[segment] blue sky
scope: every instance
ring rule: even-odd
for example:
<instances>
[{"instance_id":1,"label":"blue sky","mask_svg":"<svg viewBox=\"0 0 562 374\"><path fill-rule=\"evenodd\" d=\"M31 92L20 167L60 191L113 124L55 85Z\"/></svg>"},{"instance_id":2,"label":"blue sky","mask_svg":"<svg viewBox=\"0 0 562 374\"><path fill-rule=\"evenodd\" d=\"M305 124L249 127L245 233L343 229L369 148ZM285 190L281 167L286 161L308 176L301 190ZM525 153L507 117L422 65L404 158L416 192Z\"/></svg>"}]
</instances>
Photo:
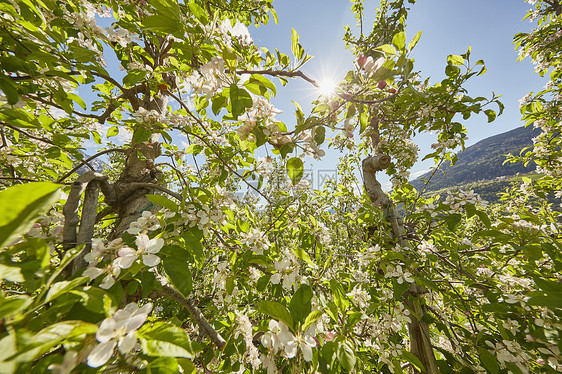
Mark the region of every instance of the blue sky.
<instances>
[{"instance_id":1,"label":"blue sky","mask_svg":"<svg viewBox=\"0 0 562 374\"><path fill-rule=\"evenodd\" d=\"M447 55L464 53L470 44L472 50L471 61L484 60L488 71L483 76L477 77L467 86L470 96L491 96L492 91L502 95L501 101L505 104L505 113L489 125L485 115L479 115L463 122L468 131L467 146L487 137L507 131L523 125L518 104L519 99L531 91L539 91L547 81L534 74L530 61L516 62L517 56L512 40L515 33L529 31L533 25L527 20L522 20L530 6L522 0L418 0L412 7L407 22L407 38L411 39L419 30L424 32L413 53L416 69L421 71L422 77L430 77L432 82L439 82L444 76L445 63ZM342 40L345 25L355 25L355 20L350 10L350 2L346 0L277 0L273 3L279 18L278 26L271 21L267 26L249 30L257 45L275 48L290 54L291 29L295 28L300 36L300 41L309 54L316 56L301 69L308 75L318 80L327 74L341 79L352 66L353 58L350 52L345 50ZM278 87L278 94L273 103L285 112L278 117L290 126L294 120L292 100L296 101L306 110L316 94L310 85L302 81L292 81L285 87ZM326 149L324 161L314 164L314 169L334 164L338 156L337 151ZM416 139L422 150L428 148L433 141L428 135ZM412 173L420 172L434 165L428 160L423 163L419 163L412 169ZM379 6L379 0L365 0L365 9L374 9ZM365 22L367 33L372 23L372 17Z\"/></svg>"}]
</instances>

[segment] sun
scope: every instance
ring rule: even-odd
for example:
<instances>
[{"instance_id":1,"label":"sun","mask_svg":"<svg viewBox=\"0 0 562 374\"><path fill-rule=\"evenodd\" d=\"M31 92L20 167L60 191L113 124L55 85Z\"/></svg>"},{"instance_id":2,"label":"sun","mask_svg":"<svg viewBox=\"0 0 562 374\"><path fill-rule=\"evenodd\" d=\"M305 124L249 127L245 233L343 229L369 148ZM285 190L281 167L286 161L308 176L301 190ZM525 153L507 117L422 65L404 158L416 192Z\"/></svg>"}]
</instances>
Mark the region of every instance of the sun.
<instances>
[{"instance_id":1,"label":"sun","mask_svg":"<svg viewBox=\"0 0 562 374\"><path fill-rule=\"evenodd\" d=\"M331 78L324 78L319 81L318 80L318 85L317 87L318 91L321 96L328 97L334 95L337 87L337 81Z\"/></svg>"}]
</instances>

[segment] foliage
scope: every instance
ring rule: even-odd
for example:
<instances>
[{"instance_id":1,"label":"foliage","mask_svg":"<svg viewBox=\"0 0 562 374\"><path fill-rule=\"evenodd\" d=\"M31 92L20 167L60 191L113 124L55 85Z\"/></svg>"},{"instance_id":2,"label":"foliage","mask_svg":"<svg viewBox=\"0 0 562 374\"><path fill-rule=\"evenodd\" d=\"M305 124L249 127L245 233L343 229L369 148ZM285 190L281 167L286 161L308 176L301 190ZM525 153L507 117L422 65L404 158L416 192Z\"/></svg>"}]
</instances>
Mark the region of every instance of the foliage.
<instances>
[{"instance_id":1,"label":"foliage","mask_svg":"<svg viewBox=\"0 0 562 374\"><path fill-rule=\"evenodd\" d=\"M461 121L481 112L491 121L503 110L496 96L471 98L463 85L486 71L482 60L472 63L470 50L448 56L445 66L446 79L433 84L416 71L410 53L422 35L408 36L403 32L408 11L406 1L381 1L371 33L363 34L363 1L351 1L360 26L356 36L349 27L344 36L357 61L333 95L320 96L309 115L296 105L294 127L278 121L272 99L289 79L303 79L315 85L300 69L309 58L293 30L291 54L256 47L244 26L263 24L276 17L270 0L239 1L111 0L4 0L0 22L1 157L0 282L0 373L76 372L214 372L322 372L437 372L414 347L413 326L425 325L435 366L443 373L501 373L556 372L561 370L560 215L544 200L548 193L561 190L557 98L560 88L558 70L559 6L549 1L535 1L541 24L535 33L515 37L520 49L540 63L539 73L553 73L551 86L521 107L526 120L536 122L546 134L525 157L540 166L541 178L528 182L501 205L487 207L474 192L453 191L442 201L420 197L406 180L419 152L411 138L427 131L438 137L433 152L421 157L455 163L454 149L464 146L467 132ZM355 174L365 155L383 153L392 157L386 170L394 182L393 201L407 207L407 232L397 237L392 212L359 191ZM322 157L321 145L347 151L338 166L338 177L321 190L311 190L303 178L305 157ZM111 170L75 175L76 169L103 155L110 155ZM99 151L85 161L82 151L94 143ZM79 96L89 90L98 96L88 104ZM235 197L242 185L256 196Z\"/></svg>"}]
</instances>

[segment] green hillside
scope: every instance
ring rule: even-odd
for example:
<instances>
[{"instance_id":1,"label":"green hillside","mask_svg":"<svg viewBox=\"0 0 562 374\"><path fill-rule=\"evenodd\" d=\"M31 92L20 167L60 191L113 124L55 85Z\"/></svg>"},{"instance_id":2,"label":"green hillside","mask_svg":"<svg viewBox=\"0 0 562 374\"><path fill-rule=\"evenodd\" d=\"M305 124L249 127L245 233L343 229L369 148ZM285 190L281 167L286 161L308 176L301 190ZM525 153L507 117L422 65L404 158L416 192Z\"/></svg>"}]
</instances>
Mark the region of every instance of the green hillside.
<instances>
[{"instance_id":1,"label":"green hillside","mask_svg":"<svg viewBox=\"0 0 562 374\"><path fill-rule=\"evenodd\" d=\"M477 189L483 190L481 194L487 195L491 198L498 192L502 191L513 181L508 177L520 174L528 174L534 171L534 165L524 166L518 163L513 164L509 163L504 164L507 154L518 154L524 148L532 145L532 138L538 134L537 130L530 127L522 127L487 138L471 146L466 148L464 152L458 154L458 160L454 165L446 164L434 175L426 189L427 193L453 187L466 188L470 185L478 193ZM420 192L432 173L426 173L411 183Z\"/></svg>"}]
</instances>

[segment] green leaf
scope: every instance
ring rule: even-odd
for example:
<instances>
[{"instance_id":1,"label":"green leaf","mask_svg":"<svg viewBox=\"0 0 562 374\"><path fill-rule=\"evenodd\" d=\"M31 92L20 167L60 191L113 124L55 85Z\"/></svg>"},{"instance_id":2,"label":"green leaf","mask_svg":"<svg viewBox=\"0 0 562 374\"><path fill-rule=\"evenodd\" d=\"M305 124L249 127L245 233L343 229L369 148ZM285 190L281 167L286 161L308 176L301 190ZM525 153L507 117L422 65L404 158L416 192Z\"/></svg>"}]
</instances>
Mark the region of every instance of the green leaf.
<instances>
[{"instance_id":1,"label":"green leaf","mask_svg":"<svg viewBox=\"0 0 562 374\"><path fill-rule=\"evenodd\" d=\"M406 351L402 352L403 357L407 359L418 371L422 372L426 371L421 361L415 355L410 352Z\"/></svg>"},{"instance_id":2,"label":"green leaf","mask_svg":"<svg viewBox=\"0 0 562 374\"><path fill-rule=\"evenodd\" d=\"M4 319L14 314L19 312L28 306L31 302L31 298L26 295L15 295L4 298L0 298L0 319Z\"/></svg>"},{"instance_id":3,"label":"green leaf","mask_svg":"<svg viewBox=\"0 0 562 374\"><path fill-rule=\"evenodd\" d=\"M79 96L71 92L67 92L67 96L72 100L81 106L84 110L87 108L86 104L83 99Z\"/></svg>"},{"instance_id":4,"label":"green leaf","mask_svg":"<svg viewBox=\"0 0 562 374\"><path fill-rule=\"evenodd\" d=\"M12 242L20 235L30 230L36 218L40 215L46 213L59 198L58 192L60 185L47 182L33 182L7 188L0 192L0 206L4 207L0 218L0 248L4 247Z\"/></svg>"},{"instance_id":5,"label":"green leaf","mask_svg":"<svg viewBox=\"0 0 562 374\"><path fill-rule=\"evenodd\" d=\"M298 258L304 261L310 265L313 266L315 265L306 251L301 246L297 246L292 248L293 252L297 255Z\"/></svg>"},{"instance_id":6,"label":"green leaf","mask_svg":"<svg viewBox=\"0 0 562 374\"><path fill-rule=\"evenodd\" d=\"M233 118L236 119L245 112L246 108L252 108L252 99L249 93L244 89L240 88L234 84L230 84L230 99L232 114Z\"/></svg>"},{"instance_id":7,"label":"green leaf","mask_svg":"<svg viewBox=\"0 0 562 374\"><path fill-rule=\"evenodd\" d=\"M390 44L386 44L376 48L377 50L381 50L383 52L387 55L394 55L397 53L395 48L391 45Z\"/></svg>"},{"instance_id":8,"label":"green leaf","mask_svg":"<svg viewBox=\"0 0 562 374\"><path fill-rule=\"evenodd\" d=\"M342 286L337 280L331 279L330 281L331 291L334 302L343 314L347 311L350 302L346 298L346 296Z\"/></svg>"},{"instance_id":9,"label":"green leaf","mask_svg":"<svg viewBox=\"0 0 562 374\"><path fill-rule=\"evenodd\" d=\"M199 5L193 1L190 1L188 5L191 12L198 20L204 24L208 24L209 22L208 20L206 11Z\"/></svg>"},{"instance_id":10,"label":"green leaf","mask_svg":"<svg viewBox=\"0 0 562 374\"><path fill-rule=\"evenodd\" d=\"M265 77L261 75L257 74L252 74L250 77L249 82L254 82L263 86L271 90L274 95L276 94L276 88L275 84Z\"/></svg>"},{"instance_id":11,"label":"green leaf","mask_svg":"<svg viewBox=\"0 0 562 374\"><path fill-rule=\"evenodd\" d=\"M47 295L46 294L45 302L49 302L62 295L67 293L76 287L81 284L89 281L91 279L88 277L79 277L69 281L63 281L52 284L49 288Z\"/></svg>"},{"instance_id":12,"label":"green leaf","mask_svg":"<svg viewBox=\"0 0 562 374\"><path fill-rule=\"evenodd\" d=\"M287 162L286 168L288 176L294 185L298 184L301 179L302 179L304 172L303 162L300 158L296 157L291 157Z\"/></svg>"},{"instance_id":13,"label":"green leaf","mask_svg":"<svg viewBox=\"0 0 562 374\"><path fill-rule=\"evenodd\" d=\"M177 360L173 357L159 357L150 362L146 368L146 372L150 374L159 374L178 373L180 372Z\"/></svg>"},{"instance_id":14,"label":"green leaf","mask_svg":"<svg viewBox=\"0 0 562 374\"><path fill-rule=\"evenodd\" d=\"M113 126L109 128L106 135L107 138L112 137L118 135L119 132L119 128L117 126Z\"/></svg>"},{"instance_id":15,"label":"green leaf","mask_svg":"<svg viewBox=\"0 0 562 374\"><path fill-rule=\"evenodd\" d=\"M446 216L445 215L444 219L448 226L449 230L454 230L457 225L461 222L462 218L461 214L450 214Z\"/></svg>"},{"instance_id":16,"label":"green leaf","mask_svg":"<svg viewBox=\"0 0 562 374\"><path fill-rule=\"evenodd\" d=\"M401 51L403 51L405 48L405 40L406 42L405 32L402 31L394 35L392 42L397 49Z\"/></svg>"},{"instance_id":17,"label":"green leaf","mask_svg":"<svg viewBox=\"0 0 562 374\"><path fill-rule=\"evenodd\" d=\"M191 294L192 290L192 274L188 262L180 260L173 256L171 256L164 259L163 262L164 269L170 280L176 289L183 295L187 297Z\"/></svg>"},{"instance_id":18,"label":"green leaf","mask_svg":"<svg viewBox=\"0 0 562 374\"><path fill-rule=\"evenodd\" d=\"M157 195L150 194L146 195L147 199L154 204L168 209L174 212L178 212L178 205L171 200L165 196L161 195Z\"/></svg>"},{"instance_id":19,"label":"green leaf","mask_svg":"<svg viewBox=\"0 0 562 374\"><path fill-rule=\"evenodd\" d=\"M321 145L324 142L325 138L325 127L321 126L318 126L314 128L314 139L317 145Z\"/></svg>"},{"instance_id":20,"label":"green leaf","mask_svg":"<svg viewBox=\"0 0 562 374\"><path fill-rule=\"evenodd\" d=\"M492 122L496 119L497 115L496 112L490 109L488 109L483 112L487 115L488 119L488 123Z\"/></svg>"},{"instance_id":21,"label":"green leaf","mask_svg":"<svg viewBox=\"0 0 562 374\"><path fill-rule=\"evenodd\" d=\"M11 374L16 372L16 367L17 363L14 361L10 361L4 360L14 355L17 351L17 345L15 332L7 335L0 339L0 347L3 347L0 351L0 372L2 373Z\"/></svg>"},{"instance_id":22,"label":"green leaf","mask_svg":"<svg viewBox=\"0 0 562 374\"><path fill-rule=\"evenodd\" d=\"M551 309L562 309L562 297L549 294L551 295L545 296L535 296L530 298L527 302L528 305L543 306L545 306Z\"/></svg>"},{"instance_id":23,"label":"green leaf","mask_svg":"<svg viewBox=\"0 0 562 374\"><path fill-rule=\"evenodd\" d=\"M22 282L26 281L21 271L22 270L20 267L14 266L9 266L2 264L0 264L0 280L6 280L12 282Z\"/></svg>"},{"instance_id":24,"label":"green leaf","mask_svg":"<svg viewBox=\"0 0 562 374\"><path fill-rule=\"evenodd\" d=\"M197 344L191 342L185 331L181 328L166 322L157 322L152 325L146 324L137 331L137 335L141 342L142 349L143 353L150 356L171 357L182 357L190 359L194 359L196 354L200 349Z\"/></svg>"},{"instance_id":25,"label":"green leaf","mask_svg":"<svg viewBox=\"0 0 562 374\"><path fill-rule=\"evenodd\" d=\"M393 293L395 298L398 299L408 290L410 286L407 282L398 283L395 278L392 283L393 283Z\"/></svg>"},{"instance_id":26,"label":"green leaf","mask_svg":"<svg viewBox=\"0 0 562 374\"><path fill-rule=\"evenodd\" d=\"M489 372L492 374L497 374L500 372L500 368L498 363L496 357L490 353L486 348L480 347L478 350L481 363L487 370Z\"/></svg>"},{"instance_id":27,"label":"green leaf","mask_svg":"<svg viewBox=\"0 0 562 374\"><path fill-rule=\"evenodd\" d=\"M299 288L295 293L291 299L289 307L293 321L298 323L302 323L312 310L311 301L313 296L313 292L309 285L302 284Z\"/></svg>"},{"instance_id":28,"label":"green leaf","mask_svg":"<svg viewBox=\"0 0 562 374\"><path fill-rule=\"evenodd\" d=\"M17 362L30 361L44 354L67 339L70 340L75 337L87 334L93 334L97 332L98 326L94 324L81 321L71 320L53 324L36 333L28 344L23 347L19 347L17 354L14 357Z\"/></svg>"},{"instance_id":29,"label":"green leaf","mask_svg":"<svg viewBox=\"0 0 562 374\"><path fill-rule=\"evenodd\" d=\"M31 128L35 128L42 127L41 124L34 115L24 110L18 108L0 107L0 121L3 121L17 127Z\"/></svg>"},{"instance_id":30,"label":"green leaf","mask_svg":"<svg viewBox=\"0 0 562 374\"><path fill-rule=\"evenodd\" d=\"M280 303L272 301L260 301L257 305L260 312L276 319L285 323L288 327L293 328L293 320L290 313L284 305Z\"/></svg>"},{"instance_id":31,"label":"green leaf","mask_svg":"<svg viewBox=\"0 0 562 374\"><path fill-rule=\"evenodd\" d=\"M306 318L302 326L302 331L305 331L313 325L323 314L323 312L319 310L313 310Z\"/></svg>"},{"instance_id":32,"label":"green leaf","mask_svg":"<svg viewBox=\"0 0 562 374\"><path fill-rule=\"evenodd\" d=\"M163 34L177 34L181 33L183 29L181 23L177 20L172 19L162 14L154 14L146 17L143 21L141 26L143 30L155 32Z\"/></svg>"},{"instance_id":33,"label":"green leaf","mask_svg":"<svg viewBox=\"0 0 562 374\"><path fill-rule=\"evenodd\" d=\"M352 345L349 341L345 340L340 342L337 348L336 355L338 360L343 367L348 371L352 370L356 363L356 359L354 351Z\"/></svg>"},{"instance_id":34,"label":"green leaf","mask_svg":"<svg viewBox=\"0 0 562 374\"><path fill-rule=\"evenodd\" d=\"M300 44L299 43L299 37L297 32L293 27L292 32L292 34L291 38L292 44L291 49L293 54L296 58L299 61L304 53L304 50Z\"/></svg>"},{"instance_id":35,"label":"green leaf","mask_svg":"<svg viewBox=\"0 0 562 374\"><path fill-rule=\"evenodd\" d=\"M494 241L496 242L500 242L507 243L511 241L511 236L509 235L496 230L483 230L475 233L474 236L485 237L490 237L496 240Z\"/></svg>"},{"instance_id":36,"label":"green leaf","mask_svg":"<svg viewBox=\"0 0 562 374\"><path fill-rule=\"evenodd\" d=\"M447 59L447 61L449 64L456 65L463 65L465 61L463 57L458 55L449 55Z\"/></svg>"},{"instance_id":37,"label":"green leaf","mask_svg":"<svg viewBox=\"0 0 562 374\"><path fill-rule=\"evenodd\" d=\"M133 141L136 143L143 143L149 141L152 135L152 132L148 129L144 127L140 126L138 126L135 130L133 136Z\"/></svg>"},{"instance_id":38,"label":"green leaf","mask_svg":"<svg viewBox=\"0 0 562 374\"><path fill-rule=\"evenodd\" d=\"M420 39L421 35L422 35L422 31L419 31L414 37L410 43L408 45L408 50L412 50L417 44Z\"/></svg>"},{"instance_id":39,"label":"green leaf","mask_svg":"<svg viewBox=\"0 0 562 374\"><path fill-rule=\"evenodd\" d=\"M15 105L19 100L19 94L17 88L17 87L11 80L4 77L0 77L0 89L5 95L7 99L7 103L10 105Z\"/></svg>"},{"instance_id":40,"label":"green leaf","mask_svg":"<svg viewBox=\"0 0 562 374\"><path fill-rule=\"evenodd\" d=\"M180 365L182 369L184 374L196 374L196 370L197 370L196 366L189 360L184 358L177 358L177 361L179 365Z\"/></svg>"}]
</instances>

